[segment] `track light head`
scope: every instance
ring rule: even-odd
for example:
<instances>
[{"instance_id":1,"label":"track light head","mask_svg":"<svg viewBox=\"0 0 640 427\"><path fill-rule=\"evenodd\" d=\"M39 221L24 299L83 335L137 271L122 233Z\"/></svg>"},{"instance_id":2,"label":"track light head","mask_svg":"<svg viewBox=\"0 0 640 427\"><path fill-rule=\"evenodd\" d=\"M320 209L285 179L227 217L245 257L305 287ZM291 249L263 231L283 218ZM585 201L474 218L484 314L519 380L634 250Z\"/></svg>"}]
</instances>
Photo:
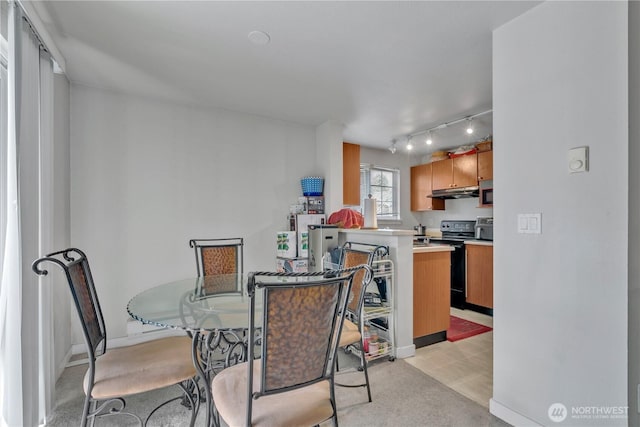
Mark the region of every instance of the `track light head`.
<instances>
[{"instance_id":1,"label":"track light head","mask_svg":"<svg viewBox=\"0 0 640 427\"><path fill-rule=\"evenodd\" d=\"M474 131L472 123L473 118L469 118L468 121L469 122L466 129L466 133L469 135L473 134Z\"/></svg>"},{"instance_id":2,"label":"track light head","mask_svg":"<svg viewBox=\"0 0 640 427\"><path fill-rule=\"evenodd\" d=\"M390 154L395 154L397 149L396 146L396 139L392 140L391 146L387 149L392 153Z\"/></svg>"}]
</instances>

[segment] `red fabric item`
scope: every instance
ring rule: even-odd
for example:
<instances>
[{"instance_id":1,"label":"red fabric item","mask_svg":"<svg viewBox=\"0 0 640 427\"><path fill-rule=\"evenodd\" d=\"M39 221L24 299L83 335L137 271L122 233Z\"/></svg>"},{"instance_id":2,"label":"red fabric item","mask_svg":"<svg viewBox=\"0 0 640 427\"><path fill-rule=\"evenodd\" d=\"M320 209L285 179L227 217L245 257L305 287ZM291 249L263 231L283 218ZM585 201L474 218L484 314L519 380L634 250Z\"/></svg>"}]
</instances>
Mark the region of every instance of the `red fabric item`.
<instances>
[{"instance_id":1,"label":"red fabric item","mask_svg":"<svg viewBox=\"0 0 640 427\"><path fill-rule=\"evenodd\" d=\"M363 215L358 212L354 210L345 208L331 214L328 220L328 224L335 224L342 228L361 228L364 224L364 219Z\"/></svg>"},{"instance_id":2,"label":"red fabric item","mask_svg":"<svg viewBox=\"0 0 640 427\"><path fill-rule=\"evenodd\" d=\"M474 148L462 153L451 153L450 152L449 157L452 158L460 157L477 153L478 149Z\"/></svg>"},{"instance_id":3,"label":"red fabric item","mask_svg":"<svg viewBox=\"0 0 640 427\"><path fill-rule=\"evenodd\" d=\"M446 333L448 341L453 342L489 331L493 328L453 316L450 316L450 326Z\"/></svg>"}]
</instances>

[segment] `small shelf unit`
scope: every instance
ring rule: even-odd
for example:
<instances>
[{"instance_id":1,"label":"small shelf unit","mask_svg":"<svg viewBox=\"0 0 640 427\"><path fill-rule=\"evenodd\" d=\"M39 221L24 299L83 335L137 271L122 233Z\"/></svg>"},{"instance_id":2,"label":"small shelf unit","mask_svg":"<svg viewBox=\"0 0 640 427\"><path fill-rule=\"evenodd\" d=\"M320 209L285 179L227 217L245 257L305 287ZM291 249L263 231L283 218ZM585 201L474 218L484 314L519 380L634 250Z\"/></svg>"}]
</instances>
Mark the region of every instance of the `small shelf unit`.
<instances>
[{"instance_id":1,"label":"small shelf unit","mask_svg":"<svg viewBox=\"0 0 640 427\"><path fill-rule=\"evenodd\" d=\"M367 292L379 295L377 285L379 281L384 281L386 289L386 298L380 298L380 305L373 305L365 303L363 310L363 317L365 328L364 341L365 339L365 357L369 361L384 357L388 357L390 361L395 359L395 339L394 316L394 286L393 282L394 270L394 264L390 259L386 258L373 260L372 266L374 273L373 280L367 285ZM377 340L371 339L377 335Z\"/></svg>"},{"instance_id":2,"label":"small shelf unit","mask_svg":"<svg viewBox=\"0 0 640 427\"><path fill-rule=\"evenodd\" d=\"M367 361L388 357L391 361L395 360L395 338L394 309L395 305L394 296L394 262L386 256L373 259L372 266L374 276L364 291L376 299L376 303L364 303L363 312L365 357ZM338 265L325 260L323 264L326 269L339 269ZM378 282L383 282L386 290L384 299L380 294ZM359 349L350 346L347 350L359 355Z\"/></svg>"}]
</instances>

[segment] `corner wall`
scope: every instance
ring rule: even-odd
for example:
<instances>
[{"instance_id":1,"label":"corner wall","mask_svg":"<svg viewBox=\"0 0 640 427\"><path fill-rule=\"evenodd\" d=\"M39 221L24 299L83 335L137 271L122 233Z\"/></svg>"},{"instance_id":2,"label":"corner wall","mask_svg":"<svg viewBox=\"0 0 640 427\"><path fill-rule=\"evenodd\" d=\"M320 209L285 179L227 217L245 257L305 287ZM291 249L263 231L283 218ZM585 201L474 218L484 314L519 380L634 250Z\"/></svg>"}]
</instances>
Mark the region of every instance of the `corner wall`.
<instances>
[{"instance_id":1,"label":"corner wall","mask_svg":"<svg viewBox=\"0 0 640 427\"><path fill-rule=\"evenodd\" d=\"M65 75L57 74L54 77L54 104L53 171L53 221L52 225L53 237L53 248L58 251L70 246L70 85ZM62 373L70 355L71 341L70 327L72 317L75 321L77 316L72 310L71 297L68 285L63 274L52 274L53 289L52 296L53 307L54 336L52 341L54 346L54 356L55 376L56 380Z\"/></svg>"},{"instance_id":2,"label":"corner wall","mask_svg":"<svg viewBox=\"0 0 640 427\"><path fill-rule=\"evenodd\" d=\"M495 30L493 43L494 131L494 187L499 201L494 208L495 227L494 262L494 376L491 412L514 424L555 424L548 411L554 403L565 405L563 425L627 425L627 417L584 415L592 407L618 412L627 405L628 172L628 135L627 2L546 2ZM589 146L589 173L568 174L567 150L579 146ZM517 234L518 213L542 213L542 234Z\"/></svg>"}]
</instances>

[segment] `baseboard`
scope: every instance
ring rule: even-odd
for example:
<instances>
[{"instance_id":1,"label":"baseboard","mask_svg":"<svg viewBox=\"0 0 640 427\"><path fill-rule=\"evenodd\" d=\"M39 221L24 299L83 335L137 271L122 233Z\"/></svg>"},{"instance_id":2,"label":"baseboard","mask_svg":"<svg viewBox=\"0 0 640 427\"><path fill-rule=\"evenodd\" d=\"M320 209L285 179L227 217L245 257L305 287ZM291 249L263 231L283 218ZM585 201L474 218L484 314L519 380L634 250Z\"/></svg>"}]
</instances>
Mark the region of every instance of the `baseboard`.
<instances>
[{"instance_id":1,"label":"baseboard","mask_svg":"<svg viewBox=\"0 0 640 427\"><path fill-rule=\"evenodd\" d=\"M414 344L416 348L420 348L426 346L436 343L444 341L447 339L446 332L447 331L443 331L416 338L414 338Z\"/></svg>"},{"instance_id":2,"label":"baseboard","mask_svg":"<svg viewBox=\"0 0 640 427\"><path fill-rule=\"evenodd\" d=\"M415 352L416 348L415 345L411 344L411 345L399 347L396 347L395 355L397 359L400 359L407 358L415 356Z\"/></svg>"},{"instance_id":3,"label":"baseboard","mask_svg":"<svg viewBox=\"0 0 640 427\"><path fill-rule=\"evenodd\" d=\"M489 412L493 415L514 426L523 427L540 427L542 426L531 419L520 414L501 404L492 398L491 398L489 402Z\"/></svg>"},{"instance_id":4,"label":"baseboard","mask_svg":"<svg viewBox=\"0 0 640 427\"><path fill-rule=\"evenodd\" d=\"M56 374L56 381L60 378L65 368L67 367L72 356L72 348L69 348L67 352L63 358L61 362L57 367Z\"/></svg>"},{"instance_id":5,"label":"baseboard","mask_svg":"<svg viewBox=\"0 0 640 427\"><path fill-rule=\"evenodd\" d=\"M150 329L139 332L135 332L123 337L111 338L108 339L107 348L114 348L132 345L156 339L173 336L186 336L186 331L163 328L157 328L155 329ZM83 342L82 344L76 344L72 345L71 352L72 355L86 353L86 346ZM71 366L68 362L66 366Z\"/></svg>"}]
</instances>

